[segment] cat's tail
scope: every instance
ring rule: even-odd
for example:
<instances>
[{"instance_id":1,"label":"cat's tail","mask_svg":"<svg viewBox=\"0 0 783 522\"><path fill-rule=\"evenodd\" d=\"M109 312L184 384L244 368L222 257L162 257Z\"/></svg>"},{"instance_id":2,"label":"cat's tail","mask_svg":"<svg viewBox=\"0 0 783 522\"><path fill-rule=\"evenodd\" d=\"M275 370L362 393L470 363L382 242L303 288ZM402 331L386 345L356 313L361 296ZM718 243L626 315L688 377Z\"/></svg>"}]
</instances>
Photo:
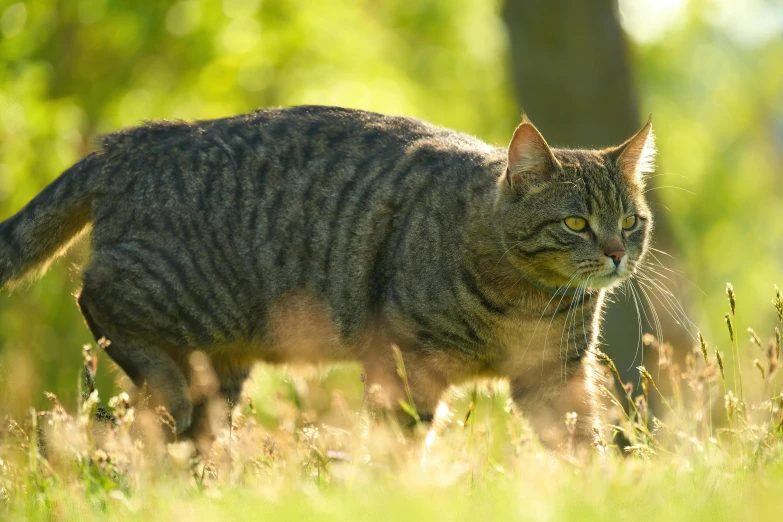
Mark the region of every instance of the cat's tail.
<instances>
[{"instance_id":1,"label":"cat's tail","mask_svg":"<svg viewBox=\"0 0 783 522\"><path fill-rule=\"evenodd\" d=\"M91 221L90 206L95 193L92 183L98 169L98 154L91 154L64 172L15 215L0 224L0 289L19 282L32 273L42 273L52 259L64 253L67 249Z\"/></svg>"}]
</instances>

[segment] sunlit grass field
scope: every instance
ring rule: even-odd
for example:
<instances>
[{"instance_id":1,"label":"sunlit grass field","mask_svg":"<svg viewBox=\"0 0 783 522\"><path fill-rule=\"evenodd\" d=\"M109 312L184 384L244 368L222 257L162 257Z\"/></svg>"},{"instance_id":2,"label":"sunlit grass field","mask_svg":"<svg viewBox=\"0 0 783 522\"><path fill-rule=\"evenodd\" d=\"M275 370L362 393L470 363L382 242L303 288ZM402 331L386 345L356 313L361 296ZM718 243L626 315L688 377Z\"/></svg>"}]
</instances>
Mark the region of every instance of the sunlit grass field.
<instances>
[{"instance_id":1,"label":"sunlit grass field","mask_svg":"<svg viewBox=\"0 0 783 522\"><path fill-rule=\"evenodd\" d=\"M642 369L642 382L621 384L610 359L603 360L616 386L603 389L615 433L622 433L630 444L623 451L609 439L584 452L568 443L556 450L542 447L510 400L505 382L484 382L450 390L430 427L414 423L405 427L366 407L367 393L358 366L342 366L314 369L257 368L240 403L230 410L213 396L210 404L214 441L172 441L172 427L165 410L150 411L126 394L101 401L100 390L90 390L96 364L110 364L97 346L85 346L85 372L73 377L82 397L78 404L61 404L56 396L47 393L51 408L19 418L4 417L0 434L0 519L41 520L135 519L140 520L396 520L780 520L783 493L783 401L777 376L780 363L780 328L783 323L783 295L776 289L770 306L779 321L775 332L757 332L737 323L736 308L741 307L728 286L727 342L720 342L736 355L725 359L707 339L692 347L672 347L647 334L645 344L658 355L658 368ZM196 394L212 389L210 367L194 363ZM728 360L745 360L748 364L734 367Z\"/></svg>"},{"instance_id":2,"label":"sunlit grass field","mask_svg":"<svg viewBox=\"0 0 783 522\"><path fill-rule=\"evenodd\" d=\"M617 0L616 9L623 30L641 115L653 114L661 156L651 189L661 198L653 213L670 221L675 260L662 258L666 275L681 269L667 297L648 303L678 316L679 303L706 334L705 344L667 346L650 337L633 365L645 363L649 375L625 390L605 359L613 385L605 393L609 416L632 446L623 452L610 441L584 455L572 448L544 449L512 406L504 382L479 383L450 391L432 429L400 427L368 409L359 366L294 369L258 366L239 405L230 414L215 400L213 419L216 441L198 458L191 443L166 443L171 431L164 412L150 412L117 394L111 361L94 345L84 354L92 384L81 370L80 350L90 335L73 301L85 243L28 290L0 294L0 520L130 519L135 520L355 520L458 519L477 521L529 519L556 520L780 520L783 509L783 372L774 327L783 327L783 305L772 287L783 272L783 252L776 224L783 223L783 19L775 2L756 0ZM414 116L505 146L524 109L539 126L570 106L565 96L550 110L517 93L509 35L516 29L504 21L505 0L346 0L174 0L167 2L130 2L123 0L0 0L0 220L13 215L69 165L93 150L99 135L153 119L214 119L265 107L317 103ZM730 278L740 294L734 311L721 286ZM593 101L591 80L568 77ZM591 124L586 139L605 122L582 118ZM551 145L588 146L588 141L556 143ZM590 34L580 48L594 48Z\"/></svg>"}]
</instances>

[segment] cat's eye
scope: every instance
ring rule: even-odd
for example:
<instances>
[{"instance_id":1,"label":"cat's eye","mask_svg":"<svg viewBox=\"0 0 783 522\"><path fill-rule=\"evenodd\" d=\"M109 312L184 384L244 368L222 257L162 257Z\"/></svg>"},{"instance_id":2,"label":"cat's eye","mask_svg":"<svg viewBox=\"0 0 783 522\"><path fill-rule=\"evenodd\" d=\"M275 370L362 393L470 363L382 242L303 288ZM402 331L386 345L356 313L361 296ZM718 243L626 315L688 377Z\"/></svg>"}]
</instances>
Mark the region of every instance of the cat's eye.
<instances>
[{"instance_id":1,"label":"cat's eye","mask_svg":"<svg viewBox=\"0 0 783 522\"><path fill-rule=\"evenodd\" d=\"M587 226L587 222L584 218L573 216L564 219L564 222L568 228L574 231L583 231Z\"/></svg>"},{"instance_id":2,"label":"cat's eye","mask_svg":"<svg viewBox=\"0 0 783 522\"><path fill-rule=\"evenodd\" d=\"M635 227L635 226L637 222L637 217L636 215L632 215L625 218L622 223L622 228L625 230L629 230Z\"/></svg>"}]
</instances>

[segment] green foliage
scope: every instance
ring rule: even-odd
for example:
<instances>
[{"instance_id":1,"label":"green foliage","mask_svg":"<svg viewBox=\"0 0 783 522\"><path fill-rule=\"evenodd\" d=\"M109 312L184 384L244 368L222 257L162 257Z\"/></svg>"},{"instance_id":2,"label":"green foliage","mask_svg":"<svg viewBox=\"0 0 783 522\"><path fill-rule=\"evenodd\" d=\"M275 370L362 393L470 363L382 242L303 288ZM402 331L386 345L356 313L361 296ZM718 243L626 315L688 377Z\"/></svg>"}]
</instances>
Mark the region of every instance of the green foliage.
<instances>
[{"instance_id":1,"label":"green foliage","mask_svg":"<svg viewBox=\"0 0 783 522\"><path fill-rule=\"evenodd\" d=\"M783 179L780 175L781 152L783 148L783 114L779 98L783 82L780 68L783 63L783 41L762 31L767 10L774 2L693 1L681 3L686 6L675 26L657 41L635 47L635 65L644 113L652 112L660 151L658 176L654 178L667 208L654 208L654 212L666 212L677 237L686 276L693 284L681 279L679 284L693 303L694 320L716 334L725 330L719 310L729 311L719 295L699 289L717 288L730 279L742 295L766 294L771 282L780 281L783 270L780 234L776 234L776 224L783 222ZM738 320L756 317L767 327L777 319L761 302L745 303L746 308L737 311Z\"/></svg>"}]
</instances>

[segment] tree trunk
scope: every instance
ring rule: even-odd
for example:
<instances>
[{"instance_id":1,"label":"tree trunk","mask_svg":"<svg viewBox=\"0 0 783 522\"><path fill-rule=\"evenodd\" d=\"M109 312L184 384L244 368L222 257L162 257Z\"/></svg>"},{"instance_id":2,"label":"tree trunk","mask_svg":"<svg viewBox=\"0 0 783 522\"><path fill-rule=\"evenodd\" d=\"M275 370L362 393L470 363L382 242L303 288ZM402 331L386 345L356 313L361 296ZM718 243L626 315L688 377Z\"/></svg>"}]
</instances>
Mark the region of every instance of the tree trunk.
<instances>
[{"instance_id":1,"label":"tree trunk","mask_svg":"<svg viewBox=\"0 0 783 522\"><path fill-rule=\"evenodd\" d=\"M640 128L642 124L625 39L619 23L616 0L571 1L567 0L506 0L503 14L509 36L513 73L518 101L549 143L555 146L587 148L615 145L624 141ZM640 350L641 343L636 307L622 295L616 295L606 314L603 328L604 350L614 359L624 378L637 382L635 366L643 363ZM648 195L655 218L655 245L670 253L674 247L669 225L653 190ZM691 340L686 333L656 301L665 339L684 349L689 349ZM656 331L641 315L645 331Z\"/></svg>"}]
</instances>

